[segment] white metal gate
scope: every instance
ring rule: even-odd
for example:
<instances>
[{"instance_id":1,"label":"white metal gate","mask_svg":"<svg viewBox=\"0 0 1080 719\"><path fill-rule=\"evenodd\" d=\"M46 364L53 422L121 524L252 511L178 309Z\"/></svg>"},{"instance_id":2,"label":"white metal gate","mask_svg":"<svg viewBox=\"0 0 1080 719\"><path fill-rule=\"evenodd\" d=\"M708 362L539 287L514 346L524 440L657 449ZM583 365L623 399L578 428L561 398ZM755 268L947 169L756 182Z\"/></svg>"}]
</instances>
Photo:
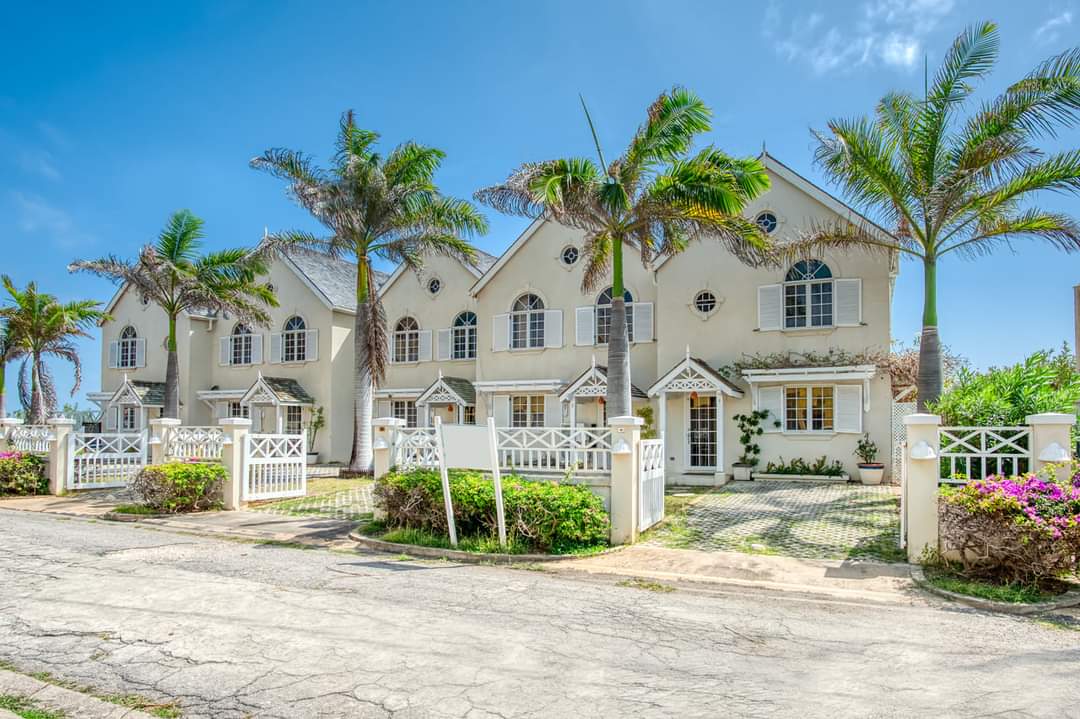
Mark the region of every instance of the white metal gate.
<instances>
[{"instance_id":1,"label":"white metal gate","mask_svg":"<svg viewBox=\"0 0 1080 719\"><path fill-rule=\"evenodd\" d=\"M662 439L648 439L640 441L639 459L640 505L640 530L644 531L664 519L664 492L665 486L664 465L664 443Z\"/></svg>"},{"instance_id":2,"label":"white metal gate","mask_svg":"<svg viewBox=\"0 0 1080 719\"><path fill-rule=\"evenodd\" d=\"M306 495L306 434L248 434L244 444L242 500L249 501L277 498L302 496Z\"/></svg>"},{"instance_id":3,"label":"white metal gate","mask_svg":"<svg viewBox=\"0 0 1080 719\"><path fill-rule=\"evenodd\" d=\"M67 460L67 488L72 490L126 487L147 462L147 434L145 430L139 433L98 433L72 432L68 437Z\"/></svg>"}]
</instances>

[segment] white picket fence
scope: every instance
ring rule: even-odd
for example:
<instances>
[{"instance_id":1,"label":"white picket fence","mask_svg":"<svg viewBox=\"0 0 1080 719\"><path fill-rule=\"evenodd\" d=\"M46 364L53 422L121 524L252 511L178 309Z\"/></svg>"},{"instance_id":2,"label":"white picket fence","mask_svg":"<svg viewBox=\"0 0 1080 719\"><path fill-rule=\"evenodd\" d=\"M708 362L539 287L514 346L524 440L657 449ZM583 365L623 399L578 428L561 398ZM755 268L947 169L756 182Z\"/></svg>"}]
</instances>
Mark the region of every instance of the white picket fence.
<instances>
[{"instance_id":1,"label":"white picket fence","mask_svg":"<svg viewBox=\"0 0 1080 719\"><path fill-rule=\"evenodd\" d=\"M1032 466L1031 429L1027 426L1008 427L943 427L939 428L941 482L947 483L962 484L971 479L980 479L992 474L1014 475L1029 472Z\"/></svg>"},{"instance_id":2,"label":"white picket fence","mask_svg":"<svg viewBox=\"0 0 1080 719\"><path fill-rule=\"evenodd\" d=\"M244 481L241 492L241 500L246 501L305 496L306 492L307 469L306 460L306 434L247 434L244 444L243 467Z\"/></svg>"},{"instance_id":3,"label":"white picket fence","mask_svg":"<svg viewBox=\"0 0 1080 719\"><path fill-rule=\"evenodd\" d=\"M213 426L178 426L170 429L167 435L168 443L164 453L167 458L184 459L202 459L217 460L221 459L225 436L221 427Z\"/></svg>"},{"instance_id":4,"label":"white picket fence","mask_svg":"<svg viewBox=\"0 0 1080 719\"><path fill-rule=\"evenodd\" d=\"M147 431L139 433L95 433L73 432L68 435L68 449L67 488L73 490L126 487L146 464L148 442Z\"/></svg>"},{"instance_id":5,"label":"white picket fence","mask_svg":"<svg viewBox=\"0 0 1080 719\"><path fill-rule=\"evenodd\" d=\"M664 441L660 439L648 439L640 441L639 458L640 505L640 530L644 531L662 520L664 516L665 477L664 473L665 461Z\"/></svg>"},{"instance_id":6,"label":"white picket fence","mask_svg":"<svg viewBox=\"0 0 1080 719\"><path fill-rule=\"evenodd\" d=\"M542 427L538 428L502 428L496 430L500 466L512 471L526 470L530 471L583 474L606 474L611 472L611 430L558 427Z\"/></svg>"},{"instance_id":7,"label":"white picket fence","mask_svg":"<svg viewBox=\"0 0 1080 719\"><path fill-rule=\"evenodd\" d=\"M12 447L19 452L34 453L48 453L54 433L51 427L47 425L18 425L11 428L9 436L9 441Z\"/></svg>"},{"instance_id":8,"label":"white picket fence","mask_svg":"<svg viewBox=\"0 0 1080 719\"><path fill-rule=\"evenodd\" d=\"M392 463L400 470L408 470L420 467L427 468L437 468L439 464L437 436L434 428L409 428L398 430L396 443L394 450Z\"/></svg>"}]
</instances>

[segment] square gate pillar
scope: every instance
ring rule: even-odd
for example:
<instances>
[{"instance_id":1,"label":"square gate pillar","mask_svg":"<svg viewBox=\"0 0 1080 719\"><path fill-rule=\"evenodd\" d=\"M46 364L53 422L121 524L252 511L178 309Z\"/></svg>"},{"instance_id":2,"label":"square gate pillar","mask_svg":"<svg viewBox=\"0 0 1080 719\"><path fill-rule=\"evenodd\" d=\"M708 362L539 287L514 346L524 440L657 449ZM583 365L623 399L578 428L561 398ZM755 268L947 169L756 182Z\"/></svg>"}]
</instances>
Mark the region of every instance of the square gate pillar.
<instances>
[{"instance_id":1,"label":"square gate pillar","mask_svg":"<svg viewBox=\"0 0 1080 719\"><path fill-rule=\"evenodd\" d=\"M939 459L940 449L939 429L941 422L940 416L931 414L913 414L903 418L907 436L907 455L902 459L906 466L905 482L902 501L903 510L906 514L907 551L909 562L920 563L924 549L938 550L940 546L938 508L940 469Z\"/></svg>"},{"instance_id":2,"label":"square gate pillar","mask_svg":"<svg viewBox=\"0 0 1080 719\"><path fill-rule=\"evenodd\" d=\"M171 442L171 434L173 429L181 425L181 420L177 418L157 418L149 420L149 424L151 432L149 442L149 463L155 465L164 463L166 459L166 453Z\"/></svg>"},{"instance_id":3,"label":"square gate pillar","mask_svg":"<svg viewBox=\"0 0 1080 719\"><path fill-rule=\"evenodd\" d=\"M224 434L224 440L222 450L222 462L226 469L227 475L223 491L224 509L229 510L235 510L240 508L242 503L242 488L246 478L245 474L246 470L244 459L247 439L252 423L249 418L224 418L219 420Z\"/></svg>"},{"instance_id":4,"label":"square gate pillar","mask_svg":"<svg viewBox=\"0 0 1080 719\"><path fill-rule=\"evenodd\" d=\"M69 441L74 427L74 420L64 417L57 417L47 420L47 424L52 428L52 438L50 442L48 455L49 461L48 468L49 490L51 494L62 495L66 493L66 486L68 482L68 474L71 468L70 445Z\"/></svg>"},{"instance_id":5,"label":"square gate pillar","mask_svg":"<svg viewBox=\"0 0 1080 719\"><path fill-rule=\"evenodd\" d=\"M610 417L611 439L610 518L611 522L610 541L612 545L630 544L637 541L640 527L640 488L639 465L640 437L644 419L636 416Z\"/></svg>"},{"instance_id":6,"label":"square gate pillar","mask_svg":"<svg viewBox=\"0 0 1080 719\"><path fill-rule=\"evenodd\" d=\"M22 425L23 421L21 419L13 417L0 417L0 449L9 451L14 449L10 440L11 435L15 427Z\"/></svg>"},{"instance_id":7,"label":"square gate pillar","mask_svg":"<svg viewBox=\"0 0 1080 719\"><path fill-rule=\"evenodd\" d=\"M1076 415L1061 413L1043 413L1026 416L1026 422L1031 427L1030 447L1033 462L1032 471L1037 471L1048 465L1055 465L1057 479L1063 482L1068 479L1069 468L1068 464L1072 458L1070 431L1076 423Z\"/></svg>"}]
</instances>

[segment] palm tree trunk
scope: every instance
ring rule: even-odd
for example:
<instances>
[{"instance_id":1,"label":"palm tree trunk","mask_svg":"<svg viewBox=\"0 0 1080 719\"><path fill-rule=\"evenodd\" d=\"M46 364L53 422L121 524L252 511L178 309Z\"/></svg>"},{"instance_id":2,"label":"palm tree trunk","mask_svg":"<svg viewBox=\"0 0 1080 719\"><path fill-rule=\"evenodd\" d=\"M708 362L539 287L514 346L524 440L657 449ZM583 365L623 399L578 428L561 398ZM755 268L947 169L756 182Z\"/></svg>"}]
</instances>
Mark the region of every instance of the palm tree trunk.
<instances>
[{"instance_id":1,"label":"palm tree trunk","mask_svg":"<svg viewBox=\"0 0 1080 719\"><path fill-rule=\"evenodd\" d=\"M31 424L44 424L46 419L44 415L44 396L40 368L41 370L41 356L33 353L31 361L31 403L29 420Z\"/></svg>"},{"instance_id":2,"label":"palm tree trunk","mask_svg":"<svg viewBox=\"0 0 1080 719\"><path fill-rule=\"evenodd\" d=\"M170 418L179 418L179 378L178 355L176 337L176 317L171 315L169 321L167 348L167 361L165 383L163 417Z\"/></svg>"},{"instance_id":3,"label":"palm tree trunk","mask_svg":"<svg viewBox=\"0 0 1080 719\"><path fill-rule=\"evenodd\" d=\"M924 301L923 324L919 350L918 393L918 410L926 413L928 405L937 401L942 393L943 381L942 361L936 305L936 257L924 258Z\"/></svg>"},{"instance_id":4,"label":"palm tree trunk","mask_svg":"<svg viewBox=\"0 0 1080 719\"><path fill-rule=\"evenodd\" d=\"M612 292L611 325L609 331L607 380L606 398L609 418L627 416L631 415L630 374L629 349L623 279L623 243L621 238L616 238L613 246L612 269L613 273Z\"/></svg>"},{"instance_id":5,"label":"palm tree trunk","mask_svg":"<svg viewBox=\"0 0 1080 719\"><path fill-rule=\"evenodd\" d=\"M6 362L0 362L0 418L4 418L7 416L6 411L6 389L5 385L6 379Z\"/></svg>"},{"instance_id":6,"label":"palm tree trunk","mask_svg":"<svg viewBox=\"0 0 1080 719\"><path fill-rule=\"evenodd\" d=\"M370 289L368 279L368 259L358 254L356 291L357 306L354 329L354 417L353 440L349 468L353 472L370 472L372 468L372 421L373 387L370 359L368 355L369 345L368 333L373 309L370 300Z\"/></svg>"}]
</instances>

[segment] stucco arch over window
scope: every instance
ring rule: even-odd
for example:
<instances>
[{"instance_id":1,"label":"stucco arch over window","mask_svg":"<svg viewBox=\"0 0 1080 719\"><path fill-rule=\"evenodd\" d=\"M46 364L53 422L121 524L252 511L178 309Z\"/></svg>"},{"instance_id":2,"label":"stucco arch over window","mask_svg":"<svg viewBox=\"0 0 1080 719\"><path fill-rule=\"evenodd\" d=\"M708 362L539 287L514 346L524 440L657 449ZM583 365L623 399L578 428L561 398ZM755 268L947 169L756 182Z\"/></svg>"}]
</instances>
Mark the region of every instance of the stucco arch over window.
<instances>
[{"instance_id":1,"label":"stucco arch over window","mask_svg":"<svg viewBox=\"0 0 1080 719\"><path fill-rule=\"evenodd\" d=\"M471 311L463 311L455 317L452 327L452 360L475 359L477 350L477 315Z\"/></svg>"},{"instance_id":2,"label":"stucco arch over window","mask_svg":"<svg viewBox=\"0 0 1080 719\"><path fill-rule=\"evenodd\" d=\"M787 329L806 327L828 327L833 325L833 293L834 288L831 269L822 260L808 259L798 261L790 268L785 277L784 288L784 325Z\"/></svg>"},{"instance_id":3,"label":"stucco arch over window","mask_svg":"<svg viewBox=\"0 0 1080 719\"><path fill-rule=\"evenodd\" d=\"M419 352L420 332L418 323L414 318L406 316L400 319L395 326L393 337L393 352L392 361L397 362L419 362Z\"/></svg>"},{"instance_id":4,"label":"stucco arch over window","mask_svg":"<svg viewBox=\"0 0 1080 719\"><path fill-rule=\"evenodd\" d=\"M543 300L537 295L533 293L525 293L517 298L512 305L510 316L510 345L513 349L536 348L544 348L545 340L545 306Z\"/></svg>"},{"instance_id":5,"label":"stucco arch over window","mask_svg":"<svg viewBox=\"0 0 1080 719\"><path fill-rule=\"evenodd\" d=\"M598 297L596 303L596 344L608 344L610 337L613 291L611 287L607 287ZM623 295L626 306L627 337L629 342L634 342L633 327L633 304L634 300L631 291L625 288Z\"/></svg>"},{"instance_id":6,"label":"stucco arch over window","mask_svg":"<svg viewBox=\"0 0 1080 719\"><path fill-rule=\"evenodd\" d=\"M231 364L238 365L247 365L253 363L253 346L252 332L249 326L244 323L237 323L232 330L232 357Z\"/></svg>"},{"instance_id":7,"label":"stucco arch over window","mask_svg":"<svg viewBox=\"0 0 1080 719\"><path fill-rule=\"evenodd\" d=\"M307 329L305 320L300 315L294 315L287 319L283 326L282 337L282 358L284 362L295 362L304 361L307 357Z\"/></svg>"}]
</instances>

